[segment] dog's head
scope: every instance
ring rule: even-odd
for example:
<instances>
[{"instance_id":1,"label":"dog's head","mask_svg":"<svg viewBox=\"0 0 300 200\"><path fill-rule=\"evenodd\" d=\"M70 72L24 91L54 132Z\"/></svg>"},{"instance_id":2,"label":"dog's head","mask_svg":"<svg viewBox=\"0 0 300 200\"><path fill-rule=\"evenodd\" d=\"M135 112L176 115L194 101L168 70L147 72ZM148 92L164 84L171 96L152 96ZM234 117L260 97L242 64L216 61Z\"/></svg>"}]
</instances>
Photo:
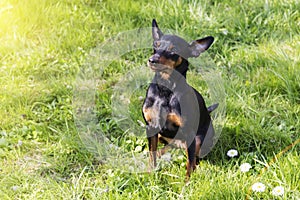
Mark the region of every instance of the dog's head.
<instances>
[{"instance_id":1,"label":"dog's head","mask_svg":"<svg viewBox=\"0 0 300 200\"><path fill-rule=\"evenodd\" d=\"M179 66L190 57L197 57L209 48L213 42L214 38L210 36L200 39L193 41L190 44L180 37L175 35L164 35L159 28L155 19L153 19L152 24L153 47L154 51L152 56L148 59L148 65L151 69L155 71L164 73L169 74L175 69Z\"/></svg>"}]
</instances>

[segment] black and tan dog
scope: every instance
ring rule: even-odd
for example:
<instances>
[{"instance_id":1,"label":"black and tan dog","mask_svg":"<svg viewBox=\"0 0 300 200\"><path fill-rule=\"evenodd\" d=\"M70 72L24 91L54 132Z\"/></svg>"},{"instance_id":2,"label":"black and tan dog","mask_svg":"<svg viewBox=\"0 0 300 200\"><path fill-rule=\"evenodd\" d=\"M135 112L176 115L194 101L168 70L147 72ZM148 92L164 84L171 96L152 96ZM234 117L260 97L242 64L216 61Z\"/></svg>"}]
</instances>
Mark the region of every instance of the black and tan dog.
<instances>
[{"instance_id":1,"label":"black and tan dog","mask_svg":"<svg viewBox=\"0 0 300 200\"><path fill-rule=\"evenodd\" d=\"M148 88L146 97L143 106L143 116L147 126L146 131L149 145L151 166L156 167L156 157L164 153L170 145L179 145L178 141L181 141L181 145L187 149L187 167L186 178L188 179L192 171L196 168L196 164L199 160L201 146L204 140L208 130L211 125L211 118L209 113L215 109L219 104L216 104L207 108L203 98L194 88L187 84L186 79L186 75L189 63L187 59L190 57L197 57L211 46L214 40L211 36L188 43L183 39L175 35L164 35L159 28L155 20L153 20L152 25L153 47L154 51L153 55L149 58L148 65L155 73L154 79ZM158 140L166 145L158 153L157 149Z\"/></svg>"}]
</instances>

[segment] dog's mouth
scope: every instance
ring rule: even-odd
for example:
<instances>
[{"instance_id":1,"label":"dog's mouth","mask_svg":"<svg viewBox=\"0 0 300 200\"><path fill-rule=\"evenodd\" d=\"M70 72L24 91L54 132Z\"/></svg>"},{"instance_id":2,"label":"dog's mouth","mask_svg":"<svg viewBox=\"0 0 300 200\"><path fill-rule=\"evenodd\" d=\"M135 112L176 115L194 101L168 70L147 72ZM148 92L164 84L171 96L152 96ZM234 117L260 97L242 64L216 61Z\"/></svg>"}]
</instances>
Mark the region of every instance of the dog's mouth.
<instances>
[{"instance_id":1,"label":"dog's mouth","mask_svg":"<svg viewBox=\"0 0 300 200\"><path fill-rule=\"evenodd\" d=\"M150 69L156 72L159 72L168 71L171 69L167 66L159 63L152 63L148 62L148 67L149 65Z\"/></svg>"}]
</instances>

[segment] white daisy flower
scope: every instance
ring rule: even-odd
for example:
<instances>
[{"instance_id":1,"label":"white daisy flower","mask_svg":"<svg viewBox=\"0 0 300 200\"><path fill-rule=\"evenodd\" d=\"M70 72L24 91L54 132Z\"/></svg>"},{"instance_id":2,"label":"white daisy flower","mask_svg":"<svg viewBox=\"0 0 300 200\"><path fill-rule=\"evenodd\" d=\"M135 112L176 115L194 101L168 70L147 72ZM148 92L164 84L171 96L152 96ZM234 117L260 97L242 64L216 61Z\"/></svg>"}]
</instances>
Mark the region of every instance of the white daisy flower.
<instances>
[{"instance_id":1,"label":"white daisy flower","mask_svg":"<svg viewBox=\"0 0 300 200\"><path fill-rule=\"evenodd\" d=\"M20 139L17 144L18 147L22 146L23 143Z\"/></svg>"},{"instance_id":2,"label":"white daisy flower","mask_svg":"<svg viewBox=\"0 0 300 200\"><path fill-rule=\"evenodd\" d=\"M144 99L144 97L142 96L140 96L138 97L139 101L143 101Z\"/></svg>"},{"instance_id":3,"label":"white daisy flower","mask_svg":"<svg viewBox=\"0 0 300 200\"><path fill-rule=\"evenodd\" d=\"M272 195L276 196L280 196L284 195L284 188L282 186L279 186L275 187L272 191Z\"/></svg>"},{"instance_id":4,"label":"white daisy flower","mask_svg":"<svg viewBox=\"0 0 300 200\"><path fill-rule=\"evenodd\" d=\"M265 186L263 183L257 182L258 183L254 183L252 186L252 190L255 192L264 192L266 187Z\"/></svg>"},{"instance_id":5,"label":"white daisy flower","mask_svg":"<svg viewBox=\"0 0 300 200\"><path fill-rule=\"evenodd\" d=\"M227 157L228 156L232 158L238 156L238 151L234 149L230 149L227 153Z\"/></svg>"},{"instance_id":6,"label":"white daisy flower","mask_svg":"<svg viewBox=\"0 0 300 200\"><path fill-rule=\"evenodd\" d=\"M141 152L142 150L142 146L136 146L135 148L135 152Z\"/></svg>"},{"instance_id":7,"label":"white daisy flower","mask_svg":"<svg viewBox=\"0 0 300 200\"><path fill-rule=\"evenodd\" d=\"M19 188L19 186L14 186L16 185L12 186L11 188L13 191L17 191Z\"/></svg>"},{"instance_id":8,"label":"white daisy flower","mask_svg":"<svg viewBox=\"0 0 300 200\"><path fill-rule=\"evenodd\" d=\"M240 165L240 171L243 172L247 172L253 167L248 163L244 163Z\"/></svg>"}]
</instances>

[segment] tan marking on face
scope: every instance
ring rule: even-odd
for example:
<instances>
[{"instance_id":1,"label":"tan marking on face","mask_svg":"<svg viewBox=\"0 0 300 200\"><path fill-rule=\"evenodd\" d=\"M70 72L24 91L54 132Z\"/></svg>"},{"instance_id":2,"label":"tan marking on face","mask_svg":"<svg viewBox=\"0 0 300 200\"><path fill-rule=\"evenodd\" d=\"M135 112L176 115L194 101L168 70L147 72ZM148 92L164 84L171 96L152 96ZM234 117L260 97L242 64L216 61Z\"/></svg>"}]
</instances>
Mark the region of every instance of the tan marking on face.
<instances>
[{"instance_id":1,"label":"tan marking on face","mask_svg":"<svg viewBox=\"0 0 300 200\"><path fill-rule=\"evenodd\" d=\"M167 59L163 56L161 56L159 60L159 63L163 65L164 65L169 68L174 69L182 63L182 57L178 56L180 57L176 60L178 61L174 61L171 59Z\"/></svg>"},{"instance_id":2,"label":"tan marking on face","mask_svg":"<svg viewBox=\"0 0 300 200\"><path fill-rule=\"evenodd\" d=\"M168 59L163 56L161 56L159 60L159 63L166 66L167 67L171 69L174 69L175 67L175 61L174 61L170 59Z\"/></svg>"},{"instance_id":3,"label":"tan marking on face","mask_svg":"<svg viewBox=\"0 0 300 200\"><path fill-rule=\"evenodd\" d=\"M181 118L182 117L174 113L170 113L169 115L168 113L167 120L168 120L170 121L177 126L182 127L184 124L183 119Z\"/></svg>"},{"instance_id":4,"label":"tan marking on face","mask_svg":"<svg viewBox=\"0 0 300 200\"><path fill-rule=\"evenodd\" d=\"M163 56L161 56L159 60L159 63L164 66L162 67L164 68L160 73L161 77L166 80L169 79L172 72L175 66L174 67L175 63L175 62L170 59L167 59Z\"/></svg>"},{"instance_id":5,"label":"tan marking on face","mask_svg":"<svg viewBox=\"0 0 300 200\"><path fill-rule=\"evenodd\" d=\"M159 63L163 66L164 69L160 72L162 78L166 80L169 79L170 76L173 70L182 63L182 59L180 56L176 62L171 59L168 59L163 56L162 55L159 59Z\"/></svg>"}]
</instances>

